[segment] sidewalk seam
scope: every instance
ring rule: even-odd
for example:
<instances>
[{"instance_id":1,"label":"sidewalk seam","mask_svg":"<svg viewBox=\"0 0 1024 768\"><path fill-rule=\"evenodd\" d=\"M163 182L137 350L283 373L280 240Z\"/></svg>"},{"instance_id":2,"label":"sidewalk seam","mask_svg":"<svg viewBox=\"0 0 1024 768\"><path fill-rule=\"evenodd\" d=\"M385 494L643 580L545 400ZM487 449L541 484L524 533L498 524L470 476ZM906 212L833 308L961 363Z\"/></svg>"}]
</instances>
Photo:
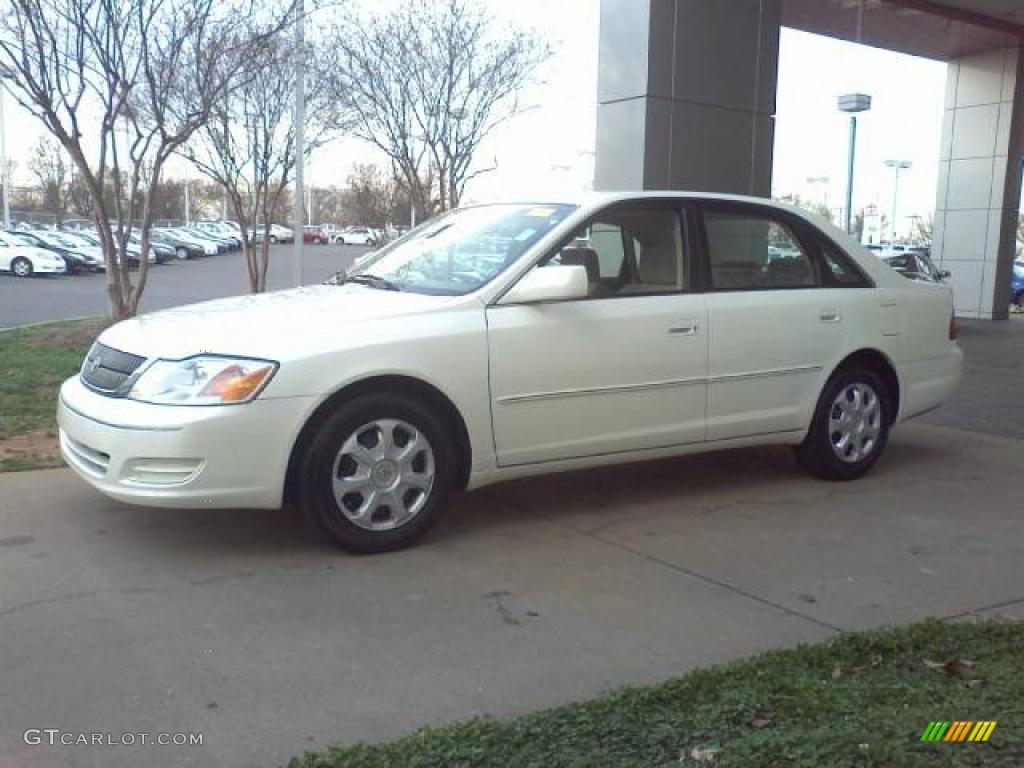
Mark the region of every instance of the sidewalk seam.
<instances>
[{"instance_id":1,"label":"sidewalk seam","mask_svg":"<svg viewBox=\"0 0 1024 768\"><path fill-rule=\"evenodd\" d=\"M618 542L607 539L595 533L578 528L566 522L555 519L548 515L530 509L517 502L504 498L485 489L478 492L488 496L521 512L541 519L553 525L558 526L606 545L629 553L651 562L734 593L740 596L837 633L842 632L841 628L755 594L733 585Z\"/></svg>"}]
</instances>

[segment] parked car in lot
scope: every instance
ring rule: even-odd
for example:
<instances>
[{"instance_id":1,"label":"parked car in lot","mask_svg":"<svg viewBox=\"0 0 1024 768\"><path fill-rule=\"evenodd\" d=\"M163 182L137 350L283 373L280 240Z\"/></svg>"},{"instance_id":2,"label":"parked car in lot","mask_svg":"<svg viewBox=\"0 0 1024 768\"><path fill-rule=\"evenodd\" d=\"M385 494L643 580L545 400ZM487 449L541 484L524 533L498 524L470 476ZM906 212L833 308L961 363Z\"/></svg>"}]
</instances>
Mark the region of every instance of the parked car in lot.
<instances>
[{"instance_id":1,"label":"parked car in lot","mask_svg":"<svg viewBox=\"0 0 1024 768\"><path fill-rule=\"evenodd\" d=\"M369 245L374 247L378 243L379 237L375 230L367 227L350 227L335 234L335 242L341 244Z\"/></svg>"},{"instance_id":2,"label":"parked car in lot","mask_svg":"<svg viewBox=\"0 0 1024 768\"><path fill-rule=\"evenodd\" d=\"M938 282L942 282L950 276L950 271L939 269L925 252L908 250L901 252L884 254L880 257L884 263L904 276L911 279Z\"/></svg>"},{"instance_id":3,"label":"parked car in lot","mask_svg":"<svg viewBox=\"0 0 1024 768\"><path fill-rule=\"evenodd\" d=\"M0 236L0 271L10 272L19 277L29 277L35 274L41 275L50 274L64 274L67 270L66 262L60 255L52 251L30 244L14 235L4 232Z\"/></svg>"},{"instance_id":4,"label":"parked car in lot","mask_svg":"<svg viewBox=\"0 0 1024 768\"><path fill-rule=\"evenodd\" d=\"M47 230L20 230L8 232L9 238L20 244L42 248L57 254L64 260L68 273L76 273L86 271L104 271L105 265L101 250L65 233Z\"/></svg>"},{"instance_id":5,"label":"parked car in lot","mask_svg":"<svg viewBox=\"0 0 1024 768\"><path fill-rule=\"evenodd\" d=\"M1013 263L1011 278L1011 292L1013 303L1019 308L1024 310L1024 262L1017 261Z\"/></svg>"},{"instance_id":6,"label":"parked car in lot","mask_svg":"<svg viewBox=\"0 0 1024 768\"><path fill-rule=\"evenodd\" d=\"M809 473L831 480L854 480L869 471L883 452L891 426L936 407L955 389L962 370L950 289L939 283L905 280L836 228L822 229L800 210L769 201L729 196L650 192L585 195L562 203L481 205L449 212L423 225L327 285L215 301L153 313L115 325L101 333L81 369L61 387L58 416L63 457L85 480L117 500L159 506L274 508L294 498L317 528L351 551L382 551L410 544L436 521L450 492L521 476L749 445L790 444Z\"/></svg>"},{"instance_id":7,"label":"parked car in lot","mask_svg":"<svg viewBox=\"0 0 1024 768\"><path fill-rule=\"evenodd\" d=\"M179 259L185 259L201 257L207 254L206 247L190 238L185 238L178 236L171 230L164 228L154 228L151 232L151 240L156 243L167 246L174 249L175 257Z\"/></svg>"},{"instance_id":8,"label":"parked car in lot","mask_svg":"<svg viewBox=\"0 0 1024 768\"><path fill-rule=\"evenodd\" d=\"M330 243L330 237L326 228L321 225L308 225L303 227L303 242L323 245Z\"/></svg>"},{"instance_id":9,"label":"parked car in lot","mask_svg":"<svg viewBox=\"0 0 1024 768\"><path fill-rule=\"evenodd\" d=\"M163 243L157 242L150 235L148 262L153 263L162 264L167 262L176 258L175 250L171 247ZM128 239L133 247L137 258L141 254L142 239L138 232L133 231Z\"/></svg>"},{"instance_id":10,"label":"parked car in lot","mask_svg":"<svg viewBox=\"0 0 1024 768\"><path fill-rule=\"evenodd\" d=\"M198 221L193 223L188 229L193 232L197 231L203 234L227 245L228 250L237 250L241 248L242 242L240 234L233 228L221 221Z\"/></svg>"},{"instance_id":11,"label":"parked car in lot","mask_svg":"<svg viewBox=\"0 0 1024 768\"><path fill-rule=\"evenodd\" d=\"M153 229L154 233L158 231L164 236L176 242L182 243L186 247L189 257L193 255L217 255L220 251L219 245L215 242L183 228L170 228ZM179 252L178 257L182 257Z\"/></svg>"},{"instance_id":12,"label":"parked car in lot","mask_svg":"<svg viewBox=\"0 0 1024 768\"><path fill-rule=\"evenodd\" d=\"M234 242L226 238L203 230L192 228L185 228L184 231L187 235L203 243L211 243L217 247L215 253L226 253L234 249Z\"/></svg>"}]
</instances>

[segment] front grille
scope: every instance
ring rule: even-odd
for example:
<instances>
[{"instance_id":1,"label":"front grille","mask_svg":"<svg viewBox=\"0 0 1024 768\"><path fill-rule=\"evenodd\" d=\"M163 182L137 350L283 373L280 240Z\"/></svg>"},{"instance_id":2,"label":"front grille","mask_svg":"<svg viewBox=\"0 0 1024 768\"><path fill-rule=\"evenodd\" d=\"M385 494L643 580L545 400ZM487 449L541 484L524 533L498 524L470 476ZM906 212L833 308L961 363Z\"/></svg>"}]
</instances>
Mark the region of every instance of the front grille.
<instances>
[{"instance_id":1,"label":"front grille","mask_svg":"<svg viewBox=\"0 0 1024 768\"><path fill-rule=\"evenodd\" d=\"M119 394L121 389L141 364L145 361L144 357L124 352L95 342L90 349L82 365L81 374L82 381L91 388L104 394Z\"/></svg>"}]
</instances>

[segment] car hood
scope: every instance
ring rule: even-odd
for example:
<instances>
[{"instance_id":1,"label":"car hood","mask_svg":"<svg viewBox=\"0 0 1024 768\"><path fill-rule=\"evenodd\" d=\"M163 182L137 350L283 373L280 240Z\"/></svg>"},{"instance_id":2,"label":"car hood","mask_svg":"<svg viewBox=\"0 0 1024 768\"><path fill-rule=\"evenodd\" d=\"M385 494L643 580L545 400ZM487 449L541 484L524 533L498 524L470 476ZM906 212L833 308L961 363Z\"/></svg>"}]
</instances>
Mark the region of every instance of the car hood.
<instances>
[{"instance_id":1,"label":"car hood","mask_svg":"<svg viewBox=\"0 0 1024 768\"><path fill-rule=\"evenodd\" d=\"M121 322L105 331L99 338L102 343L124 351L146 356L178 359L205 352L230 355L244 355L281 361L299 358L318 350L350 344L362 336L348 332L354 327L371 322L419 314L437 309L453 302L452 297L379 290L359 285L317 285L283 291L226 298L159 311Z\"/></svg>"}]
</instances>

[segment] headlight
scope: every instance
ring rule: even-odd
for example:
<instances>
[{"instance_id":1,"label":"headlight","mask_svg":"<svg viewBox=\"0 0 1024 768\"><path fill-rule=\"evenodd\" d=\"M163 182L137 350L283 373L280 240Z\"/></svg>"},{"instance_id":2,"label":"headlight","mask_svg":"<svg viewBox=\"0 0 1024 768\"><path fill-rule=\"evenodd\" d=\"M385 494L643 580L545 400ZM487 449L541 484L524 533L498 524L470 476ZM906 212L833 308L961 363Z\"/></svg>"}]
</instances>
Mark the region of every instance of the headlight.
<instances>
[{"instance_id":1,"label":"headlight","mask_svg":"<svg viewBox=\"0 0 1024 768\"><path fill-rule=\"evenodd\" d=\"M224 357L199 356L180 361L159 360L147 368L135 383L128 395L131 399L157 404L186 405L211 405L243 403L254 399L269 381L278 367L276 363L264 360Z\"/></svg>"}]
</instances>

